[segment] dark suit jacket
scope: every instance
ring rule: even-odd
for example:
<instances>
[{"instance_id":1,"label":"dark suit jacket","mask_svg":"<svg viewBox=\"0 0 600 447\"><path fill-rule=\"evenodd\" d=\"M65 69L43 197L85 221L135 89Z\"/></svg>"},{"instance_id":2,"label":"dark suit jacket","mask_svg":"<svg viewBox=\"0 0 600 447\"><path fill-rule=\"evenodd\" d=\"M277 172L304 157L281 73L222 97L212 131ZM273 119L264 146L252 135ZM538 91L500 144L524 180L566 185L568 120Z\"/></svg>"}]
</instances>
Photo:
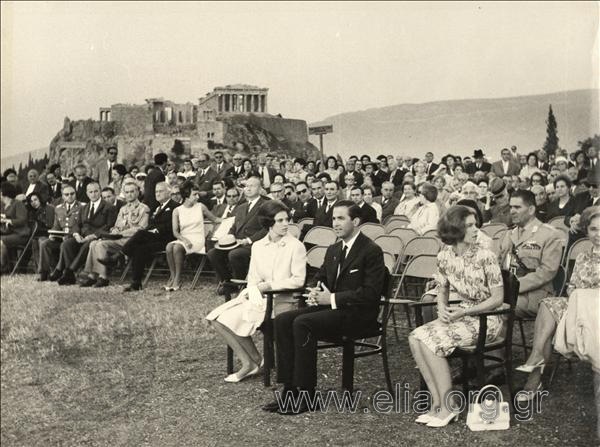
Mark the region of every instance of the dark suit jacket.
<instances>
[{"instance_id":1,"label":"dark suit jacket","mask_svg":"<svg viewBox=\"0 0 600 447\"><path fill-rule=\"evenodd\" d=\"M393 176L391 172L389 180L394 184L395 190L400 190L401 187L403 182L404 176L407 171L403 169L398 168L393 172Z\"/></svg>"},{"instance_id":2,"label":"dark suit jacket","mask_svg":"<svg viewBox=\"0 0 600 447\"><path fill-rule=\"evenodd\" d=\"M429 165L429 167L428 169L426 164L426 173L428 176L431 175L438 169L439 165L433 162Z\"/></svg>"},{"instance_id":3,"label":"dark suit jacket","mask_svg":"<svg viewBox=\"0 0 600 447\"><path fill-rule=\"evenodd\" d=\"M55 186L56 186L56 190L54 192L50 185L48 185L49 196L48 203L57 204L61 201L62 197L62 184L58 181Z\"/></svg>"},{"instance_id":4,"label":"dark suit jacket","mask_svg":"<svg viewBox=\"0 0 600 447\"><path fill-rule=\"evenodd\" d=\"M165 180L165 176L162 170L158 167L151 170L147 176L144 183L143 199L143 203L147 205L152 211L158 206L158 202L155 197L155 188L157 184Z\"/></svg>"},{"instance_id":5,"label":"dark suit jacket","mask_svg":"<svg viewBox=\"0 0 600 447\"><path fill-rule=\"evenodd\" d=\"M343 316L343 326L346 331L359 329L367 329L371 324L375 324L379 310L379 303L386 277L382 249L360 232L348 253L338 275L339 260L342 252L342 241L336 242L327 249L324 262L314 280L323 282L331 292L335 294L335 302L338 310Z\"/></svg>"},{"instance_id":6,"label":"dark suit jacket","mask_svg":"<svg viewBox=\"0 0 600 447\"><path fill-rule=\"evenodd\" d=\"M325 198L323 205L316 213L313 223L314 226L321 226L332 227L332 222L333 204L330 208L328 212L325 211L327 207L327 201Z\"/></svg>"},{"instance_id":7,"label":"dark suit jacket","mask_svg":"<svg viewBox=\"0 0 600 447\"><path fill-rule=\"evenodd\" d=\"M266 167L267 170L269 174L269 179L272 184L274 177L277 173L278 172L274 169L269 167ZM261 182L265 187L263 176L260 171L263 168L259 166L260 167L257 167L256 171L258 175L261 180Z\"/></svg>"},{"instance_id":8,"label":"dark suit jacket","mask_svg":"<svg viewBox=\"0 0 600 447\"><path fill-rule=\"evenodd\" d=\"M48 203L50 196L49 188L47 184L42 182L38 180L35 184L33 191L33 192L38 194L40 198L40 200L44 203ZM23 190L25 194L29 186L29 184L27 184Z\"/></svg>"},{"instance_id":9,"label":"dark suit jacket","mask_svg":"<svg viewBox=\"0 0 600 447\"><path fill-rule=\"evenodd\" d=\"M260 196L257 202L248 214L249 203L247 202L238 205L234 211L235 221L233 226L230 231L237 239L242 239L249 238L253 243L266 235L268 230L262 227L258 219L257 213L260 206L268 200L262 196Z\"/></svg>"},{"instance_id":10,"label":"dark suit jacket","mask_svg":"<svg viewBox=\"0 0 600 447\"><path fill-rule=\"evenodd\" d=\"M239 170L240 168L240 172L238 175L235 171L235 167L233 166L232 166L226 171L225 176L231 178L235 180L236 179L244 173L243 169L240 165Z\"/></svg>"},{"instance_id":11,"label":"dark suit jacket","mask_svg":"<svg viewBox=\"0 0 600 447\"><path fill-rule=\"evenodd\" d=\"M305 214L307 215L303 216L307 218L312 218L314 219L318 209L318 203L316 199L314 198L310 198L306 204L304 206Z\"/></svg>"},{"instance_id":12,"label":"dark suit jacket","mask_svg":"<svg viewBox=\"0 0 600 447\"><path fill-rule=\"evenodd\" d=\"M227 217L224 213L227 208L227 203L225 202L223 203L215 206L211 211L215 216L224 218ZM234 213L240 204L236 204L232 210L231 211L230 209L231 213L229 217L236 215Z\"/></svg>"},{"instance_id":13,"label":"dark suit jacket","mask_svg":"<svg viewBox=\"0 0 600 447\"><path fill-rule=\"evenodd\" d=\"M71 182L70 184L74 189L75 187L76 195L76 199L77 201L86 203L89 202L89 198L88 198L86 189L87 185L93 181L93 179L89 177L87 177L83 180L83 184L78 190L77 185L77 181Z\"/></svg>"},{"instance_id":14,"label":"dark suit jacket","mask_svg":"<svg viewBox=\"0 0 600 447\"><path fill-rule=\"evenodd\" d=\"M117 217L116 209L111 205L102 200L101 200L98 209L95 210L94 214L91 218L89 217L90 207L90 203L86 203L84 207L81 210L81 222L82 222L80 235L85 237L91 234L101 235L99 233L108 232L113 226Z\"/></svg>"},{"instance_id":15,"label":"dark suit jacket","mask_svg":"<svg viewBox=\"0 0 600 447\"><path fill-rule=\"evenodd\" d=\"M158 207L154 210L149 219L149 224L147 230L157 229L160 237L166 241L170 241L174 239L172 224L172 216L173 210L179 206L179 204L173 200L169 200L163 210Z\"/></svg>"},{"instance_id":16,"label":"dark suit jacket","mask_svg":"<svg viewBox=\"0 0 600 447\"><path fill-rule=\"evenodd\" d=\"M212 196L211 198L210 196L208 208L212 211L217 205L217 198L214 196ZM221 205L223 205L223 209L226 204L226 199L224 195L222 198L223 200Z\"/></svg>"},{"instance_id":17,"label":"dark suit jacket","mask_svg":"<svg viewBox=\"0 0 600 447\"><path fill-rule=\"evenodd\" d=\"M226 177L227 171L231 166L231 165L225 162L223 162L221 166L221 169L217 169L217 165L218 164L214 163L211 165L213 169L217 174L220 180L222 180Z\"/></svg>"},{"instance_id":18,"label":"dark suit jacket","mask_svg":"<svg viewBox=\"0 0 600 447\"><path fill-rule=\"evenodd\" d=\"M393 197L388 199L384 206L382 203L383 199L382 195L378 197L374 198L374 201L378 203L382 206L382 224L386 217L394 214L395 209L399 203L398 199Z\"/></svg>"},{"instance_id":19,"label":"dark suit jacket","mask_svg":"<svg viewBox=\"0 0 600 447\"><path fill-rule=\"evenodd\" d=\"M201 191L209 192L210 195L212 195L212 186L215 181L219 181L219 177L216 171L211 167L209 167L204 175L201 174L199 170L195 178L195 181L198 185Z\"/></svg>"},{"instance_id":20,"label":"dark suit jacket","mask_svg":"<svg viewBox=\"0 0 600 447\"><path fill-rule=\"evenodd\" d=\"M492 165L490 163L484 162L482 164L480 168L477 168L476 163L474 162L470 164L466 168L465 172L470 175L474 175L473 174L478 171L481 171L485 173L489 173L491 170Z\"/></svg>"},{"instance_id":21,"label":"dark suit jacket","mask_svg":"<svg viewBox=\"0 0 600 447\"><path fill-rule=\"evenodd\" d=\"M368 204L364 202L361 208L361 224L366 223L379 223L375 209Z\"/></svg>"}]
</instances>

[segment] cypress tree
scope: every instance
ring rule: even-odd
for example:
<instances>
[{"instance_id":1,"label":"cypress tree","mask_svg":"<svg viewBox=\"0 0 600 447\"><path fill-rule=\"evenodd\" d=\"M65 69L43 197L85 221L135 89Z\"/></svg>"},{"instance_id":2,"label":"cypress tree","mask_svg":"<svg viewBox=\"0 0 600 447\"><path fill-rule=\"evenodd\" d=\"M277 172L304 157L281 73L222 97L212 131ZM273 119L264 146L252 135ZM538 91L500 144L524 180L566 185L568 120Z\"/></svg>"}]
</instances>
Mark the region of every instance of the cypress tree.
<instances>
[{"instance_id":1,"label":"cypress tree","mask_svg":"<svg viewBox=\"0 0 600 447\"><path fill-rule=\"evenodd\" d=\"M548 117L546 121L547 127L547 135L546 140L542 149L549 155L555 154L559 147L558 143L559 139L557 135L557 124L556 119L553 113L552 104L549 107Z\"/></svg>"}]
</instances>

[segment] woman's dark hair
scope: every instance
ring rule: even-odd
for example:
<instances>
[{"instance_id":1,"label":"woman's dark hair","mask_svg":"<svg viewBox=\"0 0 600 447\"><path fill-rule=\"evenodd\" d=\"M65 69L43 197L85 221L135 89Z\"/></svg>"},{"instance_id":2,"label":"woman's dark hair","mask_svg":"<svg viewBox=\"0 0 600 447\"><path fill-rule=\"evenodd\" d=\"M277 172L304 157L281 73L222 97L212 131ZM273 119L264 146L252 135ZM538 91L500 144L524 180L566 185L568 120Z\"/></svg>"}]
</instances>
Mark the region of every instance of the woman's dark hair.
<instances>
[{"instance_id":1,"label":"woman's dark hair","mask_svg":"<svg viewBox=\"0 0 600 447\"><path fill-rule=\"evenodd\" d=\"M265 229L269 229L273 226L275 222L274 217L280 212L285 211L289 217L289 208L282 202L278 200L268 200L259 208L258 213L258 219L261 226Z\"/></svg>"},{"instance_id":2,"label":"woman's dark hair","mask_svg":"<svg viewBox=\"0 0 600 447\"><path fill-rule=\"evenodd\" d=\"M254 169L253 168L253 165L251 160L248 158L244 158L241 163L242 169L246 169L244 168L244 164L247 162L250 163L251 167L250 170Z\"/></svg>"},{"instance_id":3,"label":"woman's dark hair","mask_svg":"<svg viewBox=\"0 0 600 447\"><path fill-rule=\"evenodd\" d=\"M438 222L437 229L438 234L443 243L450 245L454 245L459 242L463 242L466 232L465 222L467 217L472 214L477 221L477 214L472 208L461 205L453 205L441 216Z\"/></svg>"},{"instance_id":4,"label":"woman's dark hair","mask_svg":"<svg viewBox=\"0 0 600 447\"><path fill-rule=\"evenodd\" d=\"M538 160L539 160L536 152L530 152L527 156L527 162L529 162L529 158L533 156L535 158L536 164L537 166Z\"/></svg>"},{"instance_id":5,"label":"woman's dark hair","mask_svg":"<svg viewBox=\"0 0 600 447\"><path fill-rule=\"evenodd\" d=\"M331 181L331 177L328 173L324 172L320 173L317 176L318 179L324 181L324 183L329 182ZM323 180L324 179L326 180Z\"/></svg>"},{"instance_id":6,"label":"woman's dark hair","mask_svg":"<svg viewBox=\"0 0 600 447\"><path fill-rule=\"evenodd\" d=\"M426 182L421 185L421 194L430 202L434 202L437 200L438 192L437 188L433 185L430 183Z\"/></svg>"},{"instance_id":7,"label":"woman's dark hair","mask_svg":"<svg viewBox=\"0 0 600 447\"><path fill-rule=\"evenodd\" d=\"M11 174L17 175L17 173L15 169L11 168L5 170L2 176L5 178L6 178Z\"/></svg>"},{"instance_id":8,"label":"woman's dark hair","mask_svg":"<svg viewBox=\"0 0 600 447\"><path fill-rule=\"evenodd\" d=\"M540 178L540 184L544 187L547 183L545 176L538 172L535 172L530 176L532 183L533 181L534 176L536 176Z\"/></svg>"},{"instance_id":9,"label":"woman's dark hair","mask_svg":"<svg viewBox=\"0 0 600 447\"><path fill-rule=\"evenodd\" d=\"M113 166L113 170L114 170L121 176L123 176L127 174L127 168L122 164L116 164L114 165Z\"/></svg>"},{"instance_id":10,"label":"woman's dark hair","mask_svg":"<svg viewBox=\"0 0 600 447\"><path fill-rule=\"evenodd\" d=\"M284 180L283 181L282 183L285 183L286 179L284 175L280 173L278 173L273 176L273 182L275 182L275 178L279 176L280 177Z\"/></svg>"},{"instance_id":11,"label":"woman's dark hair","mask_svg":"<svg viewBox=\"0 0 600 447\"><path fill-rule=\"evenodd\" d=\"M302 158L296 158L294 161L294 163L298 163L299 164L304 168L306 165L306 160L305 160Z\"/></svg>"},{"instance_id":12,"label":"woman's dark hair","mask_svg":"<svg viewBox=\"0 0 600 447\"><path fill-rule=\"evenodd\" d=\"M570 193L570 189L572 185L572 181L571 180L568 176L564 175L557 176L554 180L553 184L555 189L558 182L561 181L565 182L565 183L569 189L569 193Z\"/></svg>"},{"instance_id":13,"label":"woman's dark hair","mask_svg":"<svg viewBox=\"0 0 600 447\"><path fill-rule=\"evenodd\" d=\"M470 199L462 199L458 201L455 205L462 205L472 209L475 213L476 220L476 224L477 228L481 228L481 227L483 223L483 217L480 209L475 201Z\"/></svg>"},{"instance_id":14,"label":"woman's dark hair","mask_svg":"<svg viewBox=\"0 0 600 447\"><path fill-rule=\"evenodd\" d=\"M586 236L588 232L588 228L591 222L595 218L600 217L600 206L592 206L585 209L584 210L581 215L580 224L581 229Z\"/></svg>"},{"instance_id":15,"label":"woman's dark hair","mask_svg":"<svg viewBox=\"0 0 600 447\"><path fill-rule=\"evenodd\" d=\"M402 185L402 191L403 191L405 186L410 186L413 191L416 191L416 187L414 183L413 182L405 181Z\"/></svg>"},{"instance_id":16,"label":"woman's dark hair","mask_svg":"<svg viewBox=\"0 0 600 447\"><path fill-rule=\"evenodd\" d=\"M42 207L46 205L42 199L39 193L35 192L31 192L26 198L26 202L29 207L32 207L31 202L31 200L33 196L37 197Z\"/></svg>"},{"instance_id":17,"label":"woman's dark hair","mask_svg":"<svg viewBox=\"0 0 600 447\"><path fill-rule=\"evenodd\" d=\"M129 171L130 174L133 170L138 170L139 172L139 167L135 165L131 165L133 166L130 166Z\"/></svg>"},{"instance_id":18,"label":"woman's dark hair","mask_svg":"<svg viewBox=\"0 0 600 447\"><path fill-rule=\"evenodd\" d=\"M190 197L192 193L192 191L199 191L199 186L191 180L186 180L180 187L180 192L182 199L186 199Z\"/></svg>"},{"instance_id":19,"label":"woman's dark hair","mask_svg":"<svg viewBox=\"0 0 600 447\"><path fill-rule=\"evenodd\" d=\"M54 163L49 167L48 172L51 172L53 173L57 170L55 169L61 168L61 165L58 163Z\"/></svg>"},{"instance_id":20,"label":"woman's dark hair","mask_svg":"<svg viewBox=\"0 0 600 447\"><path fill-rule=\"evenodd\" d=\"M12 184L8 182L4 181L0 186L1 195L9 198L13 199L16 197L17 193L16 187Z\"/></svg>"},{"instance_id":21,"label":"woman's dark hair","mask_svg":"<svg viewBox=\"0 0 600 447\"><path fill-rule=\"evenodd\" d=\"M336 157L330 156L326 158L325 167L328 168L329 168L329 160L333 160L335 164L334 165L334 169L337 169L338 164L337 161Z\"/></svg>"}]
</instances>

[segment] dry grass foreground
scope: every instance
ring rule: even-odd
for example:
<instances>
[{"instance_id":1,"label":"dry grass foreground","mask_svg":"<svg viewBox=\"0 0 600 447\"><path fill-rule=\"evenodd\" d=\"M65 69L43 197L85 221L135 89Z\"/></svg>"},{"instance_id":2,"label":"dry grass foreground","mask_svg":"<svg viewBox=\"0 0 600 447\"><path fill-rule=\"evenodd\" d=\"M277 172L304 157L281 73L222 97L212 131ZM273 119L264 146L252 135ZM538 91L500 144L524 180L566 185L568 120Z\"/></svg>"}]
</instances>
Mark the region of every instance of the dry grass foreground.
<instances>
[{"instance_id":1,"label":"dry grass foreground","mask_svg":"<svg viewBox=\"0 0 600 447\"><path fill-rule=\"evenodd\" d=\"M156 281L143 292L122 295L120 286L114 285L101 290L59 286L54 283L36 283L32 274L1 279L1 441L3 446L102 445L152 446L233 445L360 445L429 446L484 445L497 446L520 445L594 445L595 417L591 372L588 365L575 361L572 372L562 365L541 413L527 423L513 423L509 431L473 433L466 427L463 414L459 422L442 429L430 429L413 423L415 414L376 414L368 400L364 397L356 414L340 413L333 411L289 417L267 414L260 410L260 405L273 399L271 390L263 387L258 377L239 384L225 384L224 346L202 318L222 300L215 293L215 282L209 279L195 291L185 290L169 294L160 290ZM400 343L392 342L392 369L396 382L408 381L414 387L419 381L406 342L407 330L402 330ZM357 360L355 384L366 396L385 386L379 357ZM340 389L340 352L329 350L319 353L319 381L322 389Z\"/></svg>"}]
</instances>

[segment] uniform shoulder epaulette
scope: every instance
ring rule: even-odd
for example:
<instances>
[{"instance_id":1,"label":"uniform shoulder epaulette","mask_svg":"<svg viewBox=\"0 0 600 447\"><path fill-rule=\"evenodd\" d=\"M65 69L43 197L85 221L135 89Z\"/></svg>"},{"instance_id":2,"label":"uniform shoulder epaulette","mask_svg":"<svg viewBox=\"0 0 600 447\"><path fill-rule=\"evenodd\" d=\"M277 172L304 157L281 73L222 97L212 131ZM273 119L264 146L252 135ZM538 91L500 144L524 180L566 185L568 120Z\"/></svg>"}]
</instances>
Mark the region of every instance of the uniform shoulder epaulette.
<instances>
[{"instance_id":1,"label":"uniform shoulder epaulette","mask_svg":"<svg viewBox=\"0 0 600 447\"><path fill-rule=\"evenodd\" d=\"M558 231L558 229L551 225L547 223L542 223L542 225L541 226L547 229L552 229L550 230Z\"/></svg>"}]
</instances>

